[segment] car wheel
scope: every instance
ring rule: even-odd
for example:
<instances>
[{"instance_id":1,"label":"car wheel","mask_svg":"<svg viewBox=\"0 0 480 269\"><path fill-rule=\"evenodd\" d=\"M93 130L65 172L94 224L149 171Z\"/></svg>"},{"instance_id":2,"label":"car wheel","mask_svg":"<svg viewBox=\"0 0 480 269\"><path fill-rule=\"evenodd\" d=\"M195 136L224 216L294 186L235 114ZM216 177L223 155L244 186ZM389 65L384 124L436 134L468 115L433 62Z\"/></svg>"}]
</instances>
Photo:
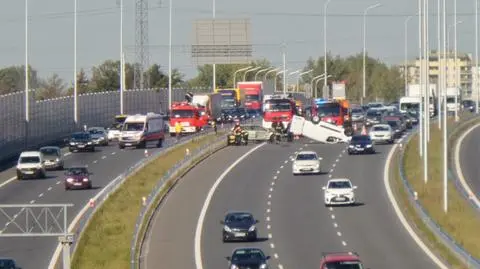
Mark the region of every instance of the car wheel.
<instances>
[{"instance_id":1,"label":"car wheel","mask_svg":"<svg viewBox=\"0 0 480 269\"><path fill-rule=\"evenodd\" d=\"M157 148L161 148L163 145L163 139L159 139L157 144Z\"/></svg>"},{"instance_id":2,"label":"car wheel","mask_svg":"<svg viewBox=\"0 0 480 269\"><path fill-rule=\"evenodd\" d=\"M222 240L224 243L228 242L228 241L227 237L223 236L222 239Z\"/></svg>"},{"instance_id":3,"label":"car wheel","mask_svg":"<svg viewBox=\"0 0 480 269\"><path fill-rule=\"evenodd\" d=\"M65 186L65 191L67 191L71 189L67 186Z\"/></svg>"},{"instance_id":4,"label":"car wheel","mask_svg":"<svg viewBox=\"0 0 480 269\"><path fill-rule=\"evenodd\" d=\"M23 178L24 177L20 174L17 175L17 180L22 180Z\"/></svg>"},{"instance_id":5,"label":"car wheel","mask_svg":"<svg viewBox=\"0 0 480 269\"><path fill-rule=\"evenodd\" d=\"M119 144L119 149L124 149L126 147L122 144Z\"/></svg>"},{"instance_id":6,"label":"car wheel","mask_svg":"<svg viewBox=\"0 0 480 269\"><path fill-rule=\"evenodd\" d=\"M258 240L256 232L255 235L254 233L250 239L251 242L256 242Z\"/></svg>"},{"instance_id":7,"label":"car wheel","mask_svg":"<svg viewBox=\"0 0 480 269\"><path fill-rule=\"evenodd\" d=\"M62 171L63 169L64 171L64 165L62 165L58 167L58 170Z\"/></svg>"},{"instance_id":8,"label":"car wheel","mask_svg":"<svg viewBox=\"0 0 480 269\"><path fill-rule=\"evenodd\" d=\"M87 188L90 189L94 188L93 187L91 183L90 183Z\"/></svg>"}]
</instances>

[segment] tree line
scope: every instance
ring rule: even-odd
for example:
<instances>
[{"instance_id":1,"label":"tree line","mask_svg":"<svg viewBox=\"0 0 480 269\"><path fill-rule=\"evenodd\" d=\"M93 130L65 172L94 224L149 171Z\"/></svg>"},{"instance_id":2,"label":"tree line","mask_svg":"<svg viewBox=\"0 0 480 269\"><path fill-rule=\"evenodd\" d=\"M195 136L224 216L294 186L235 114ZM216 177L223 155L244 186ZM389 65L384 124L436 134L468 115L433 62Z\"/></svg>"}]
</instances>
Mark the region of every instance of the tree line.
<instances>
[{"instance_id":1,"label":"tree line","mask_svg":"<svg viewBox=\"0 0 480 269\"><path fill-rule=\"evenodd\" d=\"M366 92L367 100L381 99L386 100L394 100L403 94L404 84L400 70L397 66L390 66L377 59L366 57ZM328 81L329 86L335 81L346 81L347 98L358 101L362 95L363 87L363 54L358 54L352 56L344 57L327 55L327 66L328 74L332 76ZM79 94L103 91L117 91L120 87L120 61L108 60L92 68L90 77L82 68L78 73L77 80L77 89ZM30 81L30 88L37 90L36 95L40 100L73 94L73 86L68 84L55 73L45 79L39 78L35 69L29 67ZM233 88L235 71L249 66L258 67L257 71L247 73L246 80L254 80L255 72L272 66L269 61L263 59L247 64L216 65L216 83L218 88ZM174 68L172 72L172 87L207 88L212 88L213 65L204 65L197 68L197 76L187 81L184 75ZM0 70L0 95L11 93L24 89L24 66L11 66ZM168 75L163 72L159 64L154 64L144 72L147 88L168 88ZM314 70L302 78L302 83L310 83L312 78L324 73L324 56L317 59L309 58L303 70ZM125 89L133 89L134 81L134 74L137 67L131 64L126 64L125 69L126 82ZM244 72L239 72L235 78L237 82L243 80ZM277 87L282 89L282 75L277 78ZM317 87L318 96L321 96L322 87ZM262 80L265 75L264 71L257 79ZM272 80L274 72L267 78Z\"/></svg>"}]
</instances>

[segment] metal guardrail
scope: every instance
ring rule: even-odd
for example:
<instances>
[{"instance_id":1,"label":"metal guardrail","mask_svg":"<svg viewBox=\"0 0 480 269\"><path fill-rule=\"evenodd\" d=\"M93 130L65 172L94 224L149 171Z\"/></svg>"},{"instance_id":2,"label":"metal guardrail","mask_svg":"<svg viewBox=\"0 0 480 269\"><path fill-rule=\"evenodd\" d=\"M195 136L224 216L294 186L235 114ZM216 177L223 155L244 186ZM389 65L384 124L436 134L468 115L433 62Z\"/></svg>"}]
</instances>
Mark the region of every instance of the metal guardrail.
<instances>
[{"instance_id":1,"label":"metal guardrail","mask_svg":"<svg viewBox=\"0 0 480 269\"><path fill-rule=\"evenodd\" d=\"M187 168L200 158L207 154L212 153L226 145L225 136L222 136L213 143L203 146L180 161L176 163L173 167L169 169L165 175L160 179L150 194L146 198L146 202L137 218L135 229L131 244L131 251L130 255L131 259L131 269L137 269L142 257L137 257L138 250L140 250L143 244L144 238L140 238L142 231L147 232L149 224L155 214L148 214L152 209L155 210L156 202L164 188L166 183L172 180L177 176L179 171Z\"/></svg>"},{"instance_id":2,"label":"metal guardrail","mask_svg":"<svg viewBox=\"0 0 480 269\"><path fill-rule=\"evenodd\" d=\"M480 261L474 257L470 254L462 247L451 237L430 217L425 209L419 201L415 200L414 190L408 181L405 174L404 169L404 163L403 161L406 147L402 147L400 150L399 167L399 172L404 186L407 190L408 195L410 204L414 206L415 210L420 217L424 223L444 244L446 246L459 257L461 257L469 267L474 266L473 268L480 268ZM407 145L415 134L419 131L417 130L409 134L406 139L404 144ZM452 134L450 132L449 136Z\"/></svg>"}]
</instances>

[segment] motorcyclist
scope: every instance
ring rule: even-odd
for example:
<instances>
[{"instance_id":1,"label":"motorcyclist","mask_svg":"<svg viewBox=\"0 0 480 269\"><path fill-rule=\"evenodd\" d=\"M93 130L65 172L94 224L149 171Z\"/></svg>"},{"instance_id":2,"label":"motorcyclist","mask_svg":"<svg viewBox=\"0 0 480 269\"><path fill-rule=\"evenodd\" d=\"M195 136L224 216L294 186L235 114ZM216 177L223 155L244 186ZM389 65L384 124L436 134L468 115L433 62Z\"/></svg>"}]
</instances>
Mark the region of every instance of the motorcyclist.
<instances>
[{"instance_id":1,"label":"motorcyclist","mask_svg":"<svg viewBox=\"0 0 480 269\"><path fill-rule=\"evenodd\" d=\"M232 130L232 133L236 135L241 134L243 130L241 127L239 122L236 122L235 125Z\"/></svg>"},{"instance_id":2,"label":"motorcyclist","mask_svg":"<svg viewBox=\"0 0 480 269\"><path fill-rule=\"evenodd\" d=\"M283 123L281 121L277 121L275 125L275 129L274 127L275 132L280 133L278 134L283 134L285 130Z\"/></svg>"}]
</instances>

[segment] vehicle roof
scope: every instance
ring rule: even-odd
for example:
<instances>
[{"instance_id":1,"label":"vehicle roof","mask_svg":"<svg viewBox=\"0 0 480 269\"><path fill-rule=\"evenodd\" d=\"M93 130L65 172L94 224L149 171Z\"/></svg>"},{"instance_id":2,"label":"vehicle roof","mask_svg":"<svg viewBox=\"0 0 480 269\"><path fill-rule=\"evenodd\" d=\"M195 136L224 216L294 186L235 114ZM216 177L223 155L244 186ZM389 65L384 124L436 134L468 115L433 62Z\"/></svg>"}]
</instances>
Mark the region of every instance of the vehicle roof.
<instances>
[{"instance_id":1,"label":"vehicle roof","mask_svg":"<svg viewBox=\"0 0 480 269\"><path fill-rule=\"evenodd\" d=\"M377 127L384 127L391 128L390 125L386 124L376 124L372 126L372 128Z\"/></svg>"},{"instance_id":2,"label":"vehicle roof","mask_svg":"<svg viewBox=\"0 0 480 269\"><path fill-rule=\"evenodd\" d=\"M357 255L353 253L326 253L328 254L324 254L323 259L324 262L330 262L349 261L359 261L360 263L360 257Z\"/></svg>"},{"instance_id":3,"label":"vehicle roof","mask_svg":"<svg viewBox=\"0 0 480 269\"><path fill-rule=\"evenodd\" d=\"M106 129L103 127L89 127L88 130L97 129Z\"/></svg>"},{"instance_id":4,"label":"vehicle roof","mask_svg":"<svg viewBox=\"0 0 480 269\"><path fill-rule=\"evenodd\" d=\"M77 132L72 133L72 135L81 135L79 134L86 135L91 135L87 132L81 131Z\"/></svg>"},{"instance_id":5,"label":"vehicle roof","mask_svg":"<svg viewBox=\"0 0 480 269\"><path fill-rule=\"evenodd\" d=\"M316 154L314 155L318 154L314 151L301 151L297 153L297 155L304 154Z\"/></svg>"},{"instance_id":6,"label":"vehicle roof","mask_svg":"<svg viewBox=\"0 0 480 269\"><path fill-rule=\"evenodd\" d=\"M35 157L40 156L43 154L39 151L25 151L20 154L20 157Z\"/></svg>"},{"instance_id":7,"label":"vehicle roof","mask_svg":"<svg viewBox=\"0 0 480 269\"><path fill-rule=\"evenodd\" d=\"M327 181L330 182L342 182L347 181L351 182L350 179L346 178L333 178Z\"/></svg>"},{"instance_id":8,"label":"vehicle roof","mask_svg":"<svg viewBox=\"0 0 480 269\"><path fill-rule=\"evenodd\" d=\"M54 149L58 150L61 148L57 146L43 146L45 147L41 147L40 150L47 149Z\"/></svg>"},{"instance_id":9,"label":"vehicle roof","mask_svg":"<svg viewBox=\"0 0 480 269\"><path fill-rule=\"evenodd\" d=\"M247 211L228 211L224 214L226 215L237 214L249 214L253 216L253 214Z\"/></svg>"},{"instance_id":10,"label":"vehicle roof","mask_svg":"<svg viewBox=\"0 0 480 269\"><path fill-rule=\"evenodd\" d=\"M258 250L262 252L263 254L264 252L261 248L257 247L236 247L238 248L234 248L232 252L232 253L239 250Z\"/></svg>"}]
</instances>

